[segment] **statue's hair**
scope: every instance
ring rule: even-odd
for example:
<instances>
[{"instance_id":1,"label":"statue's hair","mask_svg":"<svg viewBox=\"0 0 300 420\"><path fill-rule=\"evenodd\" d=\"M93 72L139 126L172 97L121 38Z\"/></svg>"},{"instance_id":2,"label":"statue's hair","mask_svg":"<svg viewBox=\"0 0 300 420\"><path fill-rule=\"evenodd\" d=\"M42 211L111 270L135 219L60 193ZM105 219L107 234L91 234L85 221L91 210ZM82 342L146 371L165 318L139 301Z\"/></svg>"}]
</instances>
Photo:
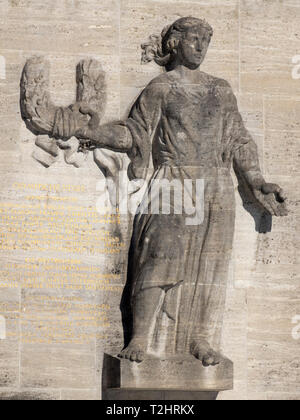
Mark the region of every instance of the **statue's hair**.
<instances>
[{"instance_id":1,"label":"statue's hair","mask_svg":"<svg viewBox=\"0 0 300 420\"><path fill-rule=\"evenodd\" d=\"M184 33L189 29L196 27L204 28L207 32L209 37L211 38L213 34L213 28L204 20L191 17L187 17L179 19L172 24L165 27L160 35L151 35L146 43L142 44L142 63L148 63L154 60L160 66L166 66L170 65L173 59L173 54L178 45L179 41Z\"/></svg>"}]
</instances>

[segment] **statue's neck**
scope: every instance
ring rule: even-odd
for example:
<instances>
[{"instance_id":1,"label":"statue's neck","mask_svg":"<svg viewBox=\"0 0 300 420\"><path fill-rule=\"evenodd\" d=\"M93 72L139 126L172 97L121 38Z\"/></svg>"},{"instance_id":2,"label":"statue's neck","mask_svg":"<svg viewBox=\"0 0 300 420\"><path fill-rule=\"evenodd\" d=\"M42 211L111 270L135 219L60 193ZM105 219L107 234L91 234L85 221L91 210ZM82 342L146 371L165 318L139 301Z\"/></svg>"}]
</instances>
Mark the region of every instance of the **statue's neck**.
<instances>
[{"instance_id":1,"label":"statue's neck","mask_svg":"<svg viewBox=\"0 0 300 420\"><path fill-rule=\"evenodd\" d=\"M173 72L177 75L179 79L188 83L197 83L199 79L199 75L200 67L199 67L195 69L186 68L188 67L181 65L177 65L173 70Z\"/></svg>"}]
</instances>

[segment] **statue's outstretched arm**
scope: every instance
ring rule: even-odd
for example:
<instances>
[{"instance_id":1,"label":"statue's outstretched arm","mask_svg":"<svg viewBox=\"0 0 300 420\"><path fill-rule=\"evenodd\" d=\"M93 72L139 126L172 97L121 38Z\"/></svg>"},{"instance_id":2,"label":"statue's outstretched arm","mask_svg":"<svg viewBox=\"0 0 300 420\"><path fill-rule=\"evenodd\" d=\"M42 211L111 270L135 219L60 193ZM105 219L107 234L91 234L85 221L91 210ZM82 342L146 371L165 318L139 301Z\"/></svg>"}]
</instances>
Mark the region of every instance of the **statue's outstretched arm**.
<instances>
[{"instance_id":1,"label":"statue's outstretched arm","mask_svg":"<svg viewBox=\"0 0 300 420\"><path fill-rule=\"evenodd\" d=\"M75 136L80 140L82 147L86 147L87 149L104 148L117 152L128 153L132 146L132 138L128 129L123 122L119 121L99 126L97 115L88 105L81 104L78 110L81 115L90 117L89 123L80 128L72 120L76 114L70 112L68 108L61 108L57 110L55 120L53 131L53 136L59 139L64 139L68 140L70 137Z\"/></svg>"},{"instance_id":2,"label":"statue's outstretched arm","mask_svg":"<svg viewBox=\"0 0 300 420\"><path fill-rule=\"evenodd\" d=\"M287 216L288 212L286 204L286 197L284 192L280 186L276 184L267 183L262 173L259 161L258 148L252 137L245 127L244 123L238 109L237 102L235 97L230 89L228 101L229 105L228 116L230 131L228 134L233 140L232 148L233 156L234 168L245 180L257 200L267 212L274 216Z\"/></svg>"},{"instance_id":3,"label":"statue's outstretched arm","mask_svg":"<svg viewBox=\"0 0 300 420\"><path fill-rule=\"evenodd\" d=\"M75 136L79 139L82 146L88 149L96 149L101 148L108 149L115 152L127 153L132 163L128 166L128 175L130 179L142 179L146 177L148 167L151 154L151 150L152 140L155 133L161 117L162 86L151 82L143 91L133 106L127 119L123 121L118 121L100 126L97 123L97 119L94 111L87 105L81 104L79 111L82 115L90 117L88 124L78 129L74 129L75 125L68 123L69 114L67 109L62 109L57 115L54 130L54 136L62 139Z\"/></svg>"}]
</instances>

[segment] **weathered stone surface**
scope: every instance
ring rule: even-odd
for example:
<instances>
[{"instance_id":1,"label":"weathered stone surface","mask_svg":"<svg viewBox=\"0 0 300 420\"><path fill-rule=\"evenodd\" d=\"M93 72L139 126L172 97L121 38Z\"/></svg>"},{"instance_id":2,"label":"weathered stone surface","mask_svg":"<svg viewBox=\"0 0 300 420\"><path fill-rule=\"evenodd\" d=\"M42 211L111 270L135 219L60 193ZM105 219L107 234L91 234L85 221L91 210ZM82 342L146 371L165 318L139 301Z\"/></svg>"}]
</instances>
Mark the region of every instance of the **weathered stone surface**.
<instances>
[{"instance_id":1,"label":"weathered stone surface","mask_svg":"<svg viewBox=\"0 0 300 420\"><path fill-rule=\"evenodd\" d=\"M215 401L217 397L217 393L215 392L203 391L205 392L197 391L191 391L179 390L181 391L171 390L160 391L152 390L145 390L139 389L135 390L129 389L116 389L108 389L103 395L103 400L116 401L124 400L135 401L172 401L176 400L189 401Z\"/></svg>"},{"instance_id":2,"label":"weathered stone surface","mask_svg":"<svg viewBox=\"0 0 300 420\"><path fill-rule=\"evenodd\" d=\"M233 363L226 358L218 366L203 367L194 357L190 356L185 359L180 358L168 359L147 359L141 364L132 363L129 361L121 361L121 388L152 389L163 389L170 390L174 389L196 391L224 391L233 388Z\"/></svg>"},{"instance_id":3,"label":"weathered stone surface","mask_svg":"<svg viewBox=\"0 0 300 420\"><path fill-rule=\"evenodd\" d=\"M177 396L173 395L174 399L180 399L180 391L193 392L195 396L198 392L218 392L232 389L233 385L233 363L227 359L223 359L221 363L217 366L203 367L193 356L187 356L184 360L182 357L166 358L149 357L140 364L131 362L126 360L119 360L106 355L104 356L103 391L105 395L111 391L116 392L124 397L129 390L133 391L136 390L138 396L140 391L144 391L145 394L151 390L158 393L163 392L173 392L177 389Z\"/></svg>"},{"instance_id":4,"label":"weathered stone surface","mask_svg":"<svg viewBox=\"0 0 300 420\"><path fill-rule=\"evenodd\" d=\"M292 98L266 98L265 101L265 126L268 130L277 131L285 131L300 132L300 122L298 117L300 109L300 100Z\"/></svg>"},{"instance_id":5,"label":"weathered stone surface","mask_svg":"<svg viewBox=\"0 0 300 420\"><path fill-rule=\"evenodd\" d=\"M86 389L94 388L96 383L95 374L95 361L94 348L90 345L79 345L75 344L69 345L59 344L23 344L21 358L21 386L28 388L63 388ZM38 359L35 354L39 355Z\"/></svg>"},{"instance_id":6,"label":"weathered stone surface","mask_svg":"<svg viewBox=\"0 0 300 420\"><path fill-rule=\"evenodd\" d=\"M147 83L162 72L155 64L140 66L140 45L153 32L159 32L163 27L179 17L190 15L208 19L216 31L202 70L229 81L238 97L239 107L246 125L258 145L261 166L269 182L279 182L289 197L290 217L272 220L272 232L262 236L255 231L256 221L243 207L237 191L237 213L234 261L231 270L224 330L224 351L235 363L235 389L220 394L219 399L297 400L300 394L297 362L293 356L299 354L299 341L291 339L292 319L299 311L295 300L299 293L299 178L298 149L300 81L292 79L293 57L299 54L299 34L300 10L298 0L194 0L147 0L139 2L128 0L88 0L65 1L19 0L0 0L0 55L6 59L6 79L0 79L0 174L3 181L0 190L0 202L26 207L35 202L27 198L34 196L43 197L42 206L57 204L57 198L76 198L76 204L87 211L94 208L97 200L96 182L104 178L90 157L80 169L66 165L63 155L47 170L31 158L36 138L25 127L19 112L19 85L22 69L27 59L37 54L47 57L51 64L50 91L55 102L64 106L75 102L76 82L73 71L79 61L91 57L101 62L107 78L108 103L103 123L127 117L129 110ZM64 291L58 289L56 295L42 289L40 296L21 291L20 268L4 268L8 262L22 265L27 258L40 258L41 252L34 248L4 250L1 241L0 314L7 319L9 339L0 341L1 399L90 399L99 396L103 351L117 354L123 344L122 327L119 305L124 277L126 252L121 256L104 255L46 254L52 258L81 258L83 264L111 273L117 264L123 277L118 283L118 292L108 292L102 300L115 306L109 315L112 326L95 346L81 347L53 342L50 346L50 358L47 353L47 345L35 344L23 348L19 334L19 309L22 296L23 319L28 327L34 318L52 316L61 319L59 295L65 297ZM61 194L15 188L16 183L86 185L86 192ZM27 388L20 391L19 376L20 355L28 366L21 376L26 384L41 385L40 389ZM14 224L1 218L1 232L7 234ZM70 315L75 318L83 314L73 302ZM48 274L42 265L39 279L45 279ZM125 219L121 227L123 234L128 229ZM84 292L85 303L92 302L91 297ZM42 326L49 329L51 322L43 320ZM43 307L41 300L43 294L48 296ZM12 288L7 289L7 278L11 283ZM102 292L94 298L101 300ZM148 400L149 394L140 397Z\"/></svg>"},{"instance_id":7,"label":"weathered stone surface","mask_svg":"<svg viewBox=\"0 0 300 420\"><path fill-rule=\"evenodd\" d=\"M299 343L293 336L292 332L296 325L292 323L294 316L298 313L299 303L299 296L293 292L274 291L254 290L248 292L249 317L248 350L248 364L249 368L248 375L248 382L250 392L256 391L264 393L279 392L286 392L295 393L300 392L299 383L300 376L299 349Z\"/></svg>"},{"instance_id":8,"label":"weathered stone surface","mask_svg":"<svg viewBox=\"0 0 300 420\"><path fill-rule=\"evenodd\" d=\"M26 389L28 390L19 391L21 390L16 391L12 390L8 391L0 391L0 400L11 401L51 401L60 400L60 392L58 391L48 391L34 390Z\"/></svg>"},{"instance_id":9,"label":"weathered stone surface","mask_svg":"<svg viewBox=\"0 0 300 420\"><path fill-rule=\"evenodd\" d=\"M0 312L1 316L5 319L5 334L6 338L0 340L0 389L3 387L18 387L19 383L19 347L20 343L19 326L19 314L11 312ZM7 306L6 305L10 306L9 302L5 302L1 305Z\"/></svg>"},{"instance_id":10,"label":"weathered stone surface","mask_svg":"<svg viewBox=\"0 0 300 420\"><path fill-rule=\"evenodd\" d=\"M282 176L299 176L300 169L299 167L300 145L300 132L298 133L283 131L278 132L272 131L267 131L265 138L265 172L274 176L279 173Z\"/></svg>"},{"instance_id":11,"label":"weathered stone surface","mask_svg":"<svg viewBox=\"0 0 300 420\"><path fill-rule=\"evenodd\" d=\"M93 401L98 400L100 399L100 395L99 391L95 390L88 390L84 389L80 390L68 389L65 389L61 390L61 399L64 401L86 401L88 400Z\"/></svg>"},{"instance_id":12,"label":"weathered stone surface","mask_svg":"<svg viewBox=\"0 0 300 420\"><path fill-rule=\"evenodd\" d=\"M39 51L61 53L79 52L87 54L98 54L100 49L102 54L110 55L112 50L118 50L118 40L119 2L115 0L106 0L100 3L95 0L87 9L85 1L80 1L75 5L69 2L57 2L46 5L41 1L35 2L26 2L22 5L15 5L7 0L3 0L6 5L2 10L1 35L2 45L4 49L27 51Z\"/></svg>"},{"instance_id":13,"label":"weathered stone surface","mask_svg":"<svg viewBox=\"0 0 300 420\"><path fill-rule=\"evenodd\" d=\"M245 0L241 0L240 5L241 33L240 31L241 53L241 86L243 92L258 92L270 95L278 94L295 95L299 95L300 89L299 80L292 79L292 71L293 67L292 60L294 56L299 54L299 37L298 30L300 19L299 4L296 2L289 2L277 0L257 0L253 1Z\"/></svg>"}]
</instances>

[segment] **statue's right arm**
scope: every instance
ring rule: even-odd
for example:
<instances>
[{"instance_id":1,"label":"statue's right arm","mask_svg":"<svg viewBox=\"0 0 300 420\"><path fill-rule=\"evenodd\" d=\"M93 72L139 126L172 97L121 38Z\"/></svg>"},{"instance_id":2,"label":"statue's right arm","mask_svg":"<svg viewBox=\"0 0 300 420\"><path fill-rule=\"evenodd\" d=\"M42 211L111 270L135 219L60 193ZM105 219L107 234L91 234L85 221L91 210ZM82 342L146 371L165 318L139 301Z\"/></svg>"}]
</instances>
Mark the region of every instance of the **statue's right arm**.
<instances>
[{"instance_id":1,"label":"statue's right arm","mask_svg":"<svg viewBox=\"0 0 300 420\"><path fill-rule=\"evenodd\" d=\"M56 127L53 133L54 137L66 140L75 135L86 149L104 148L116 152L127 153L131 161L129 169L131 178L143 178L149 163L152 141L160 121L164 91L169 88L168 84L157 83L153 81L144 90L134 104L128 117L125 121L117 121L100 126L95 112L84 105L78 104L76 108L78 119L85 117L87 122L84 125L75 123L69 123L69 119L67 115L65 117L66 110L63 110L62 114L58 114L56 120ZM60 133L64 134L63 138Z\"/></svg>"},{"instance_id":2,"label":"statue's right arm","mask_svg":"<svg viewBox=\"0 0 300 420\"><path fill-rule=\"evenodd\" d=\"M80 130L75 134L80 140L84 139L91 142L94 147L101 148L105 148L117 152L126 153L130 152L133 145L133 142L131 134L129 130L124 123L120 122L116 122L100 126L94 129L88 127Z\"/></svg>"},{"instance_id":3,"label":"statue's right arm","mask_svg":"<svg viewBox=\"0 0 300 420\"><path fill-rule=\"evenodd\" d=\"M57 139L67 140L74 136L75 136L83 143L90 143L95 148L106 148L118 152L128 153L132 146L132 138L128 129L124 122L114 122L100 126L96 113L87 107L80 107L80 113L77 105L76 107L60 108L56 111L55 122L52 135ZM82 116L87 118L87 114L91 117L89 123L82 124Z\"/></svg>"}]
</instances>

